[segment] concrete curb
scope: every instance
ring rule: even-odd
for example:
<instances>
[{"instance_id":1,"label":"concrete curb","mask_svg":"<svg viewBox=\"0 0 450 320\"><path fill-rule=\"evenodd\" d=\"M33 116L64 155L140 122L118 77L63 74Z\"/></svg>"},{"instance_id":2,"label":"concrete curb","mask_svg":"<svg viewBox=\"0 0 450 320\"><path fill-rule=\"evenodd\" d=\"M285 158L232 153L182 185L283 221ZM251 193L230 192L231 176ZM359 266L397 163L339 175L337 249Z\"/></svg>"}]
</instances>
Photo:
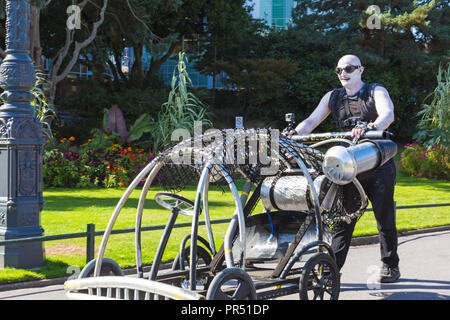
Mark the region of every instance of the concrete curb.
<instances>
[{"instance_id":1,"label":"concrete curb","mask_svg":"<svg viewBox=\"0 0 450 320\"><path fill-rule=\"evenodd\" d=\"M450 230L450 225L444 225L446 226L441 226L422 229L415 230L401 231L398 232L398 236L400 237L413 235L427 233L438 232ZM359 246L366 245L375 244L379 243L379 239L378 235L373 235L371 236L357 237L352 239L351 244L353 246Z\"/></svg>"},{"instance_id":2,"label":"concrete curb","mask_svg":"<svg viewBox=\"0 0 450 320\"><path fill-rule=\"evenodd\" d=\"M51 286L56 285L61 285L70 278L68 277L62 277L60 278L48 279L14 283L0 285L0 292L5 291L21 289L35 288ZM428 233L446 231L450 230L450 225L421 229L417 230L401 231L398 233L399 237ZM372 236L368 236L353 238L351 244L353 246L359 246L375 244L379 243L378 235L374 235ZM136 274L136 270L137 269L133 268L123 270L125 275L129 275ZM172 263L161 264L161 269L171 268ZM147 266L143 268L145 272L149 272L151 267Z\"/></svg>"}]
</instances>

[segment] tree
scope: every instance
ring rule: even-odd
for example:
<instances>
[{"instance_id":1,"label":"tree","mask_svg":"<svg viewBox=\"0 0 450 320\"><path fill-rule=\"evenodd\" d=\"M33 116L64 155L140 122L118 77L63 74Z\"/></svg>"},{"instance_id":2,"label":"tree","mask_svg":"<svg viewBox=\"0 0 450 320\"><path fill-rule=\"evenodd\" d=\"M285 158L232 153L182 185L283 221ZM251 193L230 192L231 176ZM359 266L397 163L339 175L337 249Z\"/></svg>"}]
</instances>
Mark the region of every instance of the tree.
<instances>
[{"instance_id":1,"label":"tree","mask_svg":"<svg viewBox=\"0 0 450 320\"><path fill-rule=\"evenodd\" d=\"M289 83L289 79L297 72L298 64L289 61L285 59L278 59L268 58L266 59L239 59L238 61L231 63L223 61L217 61L217 67L227 72L231 82L237 90L237 94L239 99L241 115L248 119L256 118L270 122L274 118L279 118L283 119L283 115L279 112L287 111L279 104L285 92L285 88ZM269 113L267 106L276 106L275 112Z\"/></svg>"},{"instance_id":2,"label":"tree","mask_svg":"<svg viewBox=\"0 0 450 320\"><path fill-rule=\"evenodd\" d=\"M96 41L94 50L98 53L102 51L110 53L105 55L105 62L111 68L117 87L125 86L130 87L144 88L150 85L151 81L162 65L166 61L182 49L184 39L195 40L204 31L202 25L206 4L214 1L199 0L183 1L170 1L156 0L148 1L129 0L113 2L108 10L105 25ZM132 68L127 74L123 72L120 63L125 47L132 48L135 58ZM144 54L144 50L152 56L148 64L141 63ZM129 21L135 21L132 25Z\"/></svg>"},{"instance_id":3,"label":"tree","mask_svg":"<svg viewBox=\"0 0 450 320\"><path fill-rule=\"evenodd\" d=\"M55 97L57 85L68 75L78 61L83 49L89 46L93 41L97 35L98 30L104 20L105 11L108 5L108 0L98 0L94 1L84 0L75 1L69 0L62 1L42 0L30 0L30 28L29 32L30 40L30 55L35 65L36 69L42 69L42 63L41 58L43 54L48 57L52 58L52 64L49 76L51 90L48 94L48 100L50 104L53 104ZM79 6L82 16L81 30L67 27L67 8L71 5ZM0 18L5 19L5 10L6 0L0 1ZM0 27L0 36L4 38L6 34L4 27ZM0 48L0 56L4 58L4 50ZM44 19L40 19L43 12L44 14ZM65 33L60 31L65 29ZM43 47L40 46L44 43Z\"/></svg>"},{"instance_id":4,"label":"tree","mask_svg":"<svg viewBox=\"0 0 450 320\"><path fill-rule=\"evenodd\" d=\"M251 8L247 5L245 0L217 0L208 2L203 8L205 15L205 20L203 26L204 31L200 35L200 42L196 66L202 73L213 75L213 81L215 81L215 75L223 71L217 61L235 62L242 58L252 58L252 48L261 37L266 25L253 19L249 12ZM213 82L213 88L215 88L215 83Z\"/></svg>"}]
</instances>

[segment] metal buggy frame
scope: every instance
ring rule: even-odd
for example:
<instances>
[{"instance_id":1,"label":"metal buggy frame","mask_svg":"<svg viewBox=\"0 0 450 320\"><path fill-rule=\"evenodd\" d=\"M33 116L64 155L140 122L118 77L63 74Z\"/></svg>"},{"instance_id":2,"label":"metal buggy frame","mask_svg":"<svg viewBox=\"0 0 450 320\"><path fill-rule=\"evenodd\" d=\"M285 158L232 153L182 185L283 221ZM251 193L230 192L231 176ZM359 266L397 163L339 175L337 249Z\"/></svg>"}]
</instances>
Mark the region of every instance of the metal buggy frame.
<instances>
[{"instance_id":1,"label":"metal buggy frame","mask_svg":"<svg viewBox=\"0 0 450 320\"><path fill-rule=\"evenodd\" d=\"M354 145L348 134L342 133L296 136L291 139L278 135L278 131L262 129L237 130L232 129L218 131L183 141L158 156L141 171L128 187L119 201L106 228L97 257L85 266L78 279L65 282L66 296L70 299L192 299L196 300L209 299L269 299L298 292L301 299L338 299L340 286L339 273L329 241L324 241L324 229L329 230L331 224L348 220L350 215L343 214L342 203L334 202L332 207L325 211L321 205L322 198L314 186L314 178L322 174L322 163L324 155L318 148L330 143L343 143L350 146ZM307 180L311 202L310 210L302 211L304 221L290 243L282 258L277 260L275 267L259 266L258 261L246 262L246 224L260 198L261 183L265 177L291 173L303 175ZM172 211L160 241L149 275L145 278L142 265L141 226L144 205L151 185L163 168L170 168L164 172L175 172L172 178L184 174L186 180L193 173L199 176L195 199L189 200L176 193L162 192L155 195L155 202ZM124 277L120 267L112 260L104 257L106 246L117 217L130 195L145 178L137 207L135 229L135 244L137 277ZM208 189L211 181L230 188L235 208L221 248L217 251L212 230L208 202ZM179 253L171 270L159 270L162 258L173 227L179 214L192 217L191 232L181 241ZM272 164L258 159L252 164L248 160L260 153L264 146L271 149L271 161L278 161L278 170L270 175L262 172ZM367 198L357 178L353 181L360 198L357 211L350 213L359 218L367 206ZM315 228L315 240L299 245L307 229L312 222ZM207 234L207 240L198 234L199 220L203 213ZM237 241L242 244L238 262L233 255L233 245ZM240 193L235 181L238 177L247 179ZM249 143L253 138L260 142L255 149L250 150ZM312 255L303 266L298 266L301 259L306 254ZM235 146L241 142L247 147L240 151ZM187 161L195 158L199 161L186 165ZM239 164L235 159L240 156L244 164ZM384 134L375 134L375 138L384 138Z\"/></svg>"}]
</instances>

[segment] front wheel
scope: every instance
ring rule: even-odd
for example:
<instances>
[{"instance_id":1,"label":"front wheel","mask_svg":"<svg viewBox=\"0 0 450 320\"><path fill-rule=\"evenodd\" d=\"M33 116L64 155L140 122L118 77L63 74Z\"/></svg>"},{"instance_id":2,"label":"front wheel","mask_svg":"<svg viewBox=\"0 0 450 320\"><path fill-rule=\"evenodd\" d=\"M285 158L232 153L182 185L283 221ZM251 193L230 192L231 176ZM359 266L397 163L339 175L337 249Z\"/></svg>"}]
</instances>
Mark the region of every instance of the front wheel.
<instances>
[{"instance_id":1,"label":"front wheel","mask_svg":"<svg viewBox=\"0 0 450 320\"><path fill-rule=\"evenodd\" d=\"M122 270L118 264L113 260L108 258L103 258L102 261L101 267L100 276L122 276L124 275ZM97 259L93 259L87 264L85 266L80 273L78 277L79 279L84 278L92 277L94 273L96 263Z\"/></svg>"},{"instance_id":2,"label":"front wheel","mask_svg":"<svg viewBox=\"0 0 450 320\"><path fill-rule=\"evenodd\" d=\"M212 260L211 256L207 250L200 246L197 246L197 266L202 265L209 266ZM197 288L203 288L204 291L209 287L210 278L207 273L203 274L197 273ZM190 268L190 246L187 246L184 250L184 261L183 266ZM172 266L172 270L181 270L180 259L180 254L178 254L174 260ZM189 287L189 282L183 277L181 280L181 286L187 288Z\"/></svg>"},{"instance_id":3,"label":"front wheel","mask_svg":"<svg viewBox=\"0 0 450 320\"><path fill-rule=\"evenodd\" d=\"M256 288L255 287L252 279L243 269L237 268L226 268L217 274L211 282L206 297L207 300L257 300Z\"/></svg>"},{"instance_id":4,"label":"front wheel","mask_svg":"<svg viewBox=\"0 0 450 320\"><path fill-rule=\"evenodd\" d=\"M314 255L306 262L299 283L299 290L300 300L337 300L339 296L340 286L339 272L335 261L330 255L321 252Z\"/></svg>"}]
</instances>

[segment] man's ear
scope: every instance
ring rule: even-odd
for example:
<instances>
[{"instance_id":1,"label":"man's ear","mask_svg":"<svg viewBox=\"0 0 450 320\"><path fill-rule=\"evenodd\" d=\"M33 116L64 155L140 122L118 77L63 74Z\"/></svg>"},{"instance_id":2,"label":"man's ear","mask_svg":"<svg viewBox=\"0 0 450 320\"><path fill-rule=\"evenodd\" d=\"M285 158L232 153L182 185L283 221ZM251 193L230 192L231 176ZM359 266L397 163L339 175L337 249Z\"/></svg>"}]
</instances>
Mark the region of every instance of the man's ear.
<instances>
[{"instance_id":1,"label":"man's ear","mask_svg":"<svg viewBox=\"0 0 450 320\"><path fill-rule=\"evenodd\" d=\"M362 65L360 68L360 73L362 74L364 72L364 68Z\"/></svg>"}]
</instances>

